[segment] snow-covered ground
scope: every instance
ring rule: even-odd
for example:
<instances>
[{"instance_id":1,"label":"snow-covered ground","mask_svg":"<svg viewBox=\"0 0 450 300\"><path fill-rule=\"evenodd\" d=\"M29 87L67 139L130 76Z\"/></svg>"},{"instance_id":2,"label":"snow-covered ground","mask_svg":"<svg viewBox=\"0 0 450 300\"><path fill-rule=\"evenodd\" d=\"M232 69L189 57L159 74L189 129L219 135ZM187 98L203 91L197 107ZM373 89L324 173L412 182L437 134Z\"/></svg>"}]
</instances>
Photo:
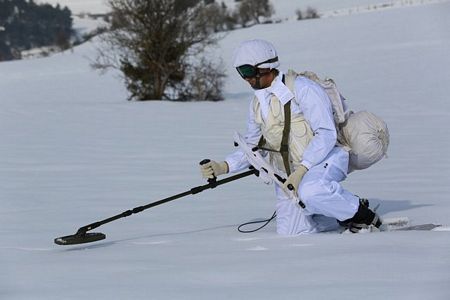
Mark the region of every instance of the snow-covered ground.
<instances>
[{"instance_id":1,"label":"snow-covered ground","mask_svg":"<svg viewBox=\"0 0 450 300\"><path fill-rule=\"evenodd\" d=\"M273 223L257 233L240 234L235 227L244 221L271 216L274 206L272 188L251 177L153 208L147 211L100 227L98 231L106 233L106 240L90 244L63 247L52 244L55 237L74 233L78 227L204 184L198 172L198 161L204 158L220 159L233 150L232 135L235 130L243 131L251 91L230 66L232 50L241 40L258 37L270 40L278 47L283 69L312 70L334 78L354 110L367 109L387 120L391 135L389 157L368 170L351 174L344 185L355 193L369 198L373 204L381 203L380 211L384 217L407 216L413 224L436 223L450 225L450 141L447 134L450 123L449 85L450 79L450 2L445 2L332 18L258 26L231 32L221 41L218 51L228 66L225 101L214 103L128 102L126 90L114 74L99 75L88 66L95 53L93 41L48 58L0 63L0 299L362 299L450 299L450 232L398 232L346 235L332 233L293 237L277 237ZM347 1L350 8L358 5L359 1ZM278 10L286 9L287 2L281 1Z\"/></svg>"},{"instance_id":2,"label":"snow-covered ground","mask_svg":"<svg viewBox=\"0 0 450 300\"><path fill-rule=\"evenodd\" d=\"M80 38L84 35L92 33L100 27L109 27L109 24L106 22L101 18L92 18L86 15L82 17L78 16L73 16L73 28L74 30Z\"/></svg>"}]
</instances>

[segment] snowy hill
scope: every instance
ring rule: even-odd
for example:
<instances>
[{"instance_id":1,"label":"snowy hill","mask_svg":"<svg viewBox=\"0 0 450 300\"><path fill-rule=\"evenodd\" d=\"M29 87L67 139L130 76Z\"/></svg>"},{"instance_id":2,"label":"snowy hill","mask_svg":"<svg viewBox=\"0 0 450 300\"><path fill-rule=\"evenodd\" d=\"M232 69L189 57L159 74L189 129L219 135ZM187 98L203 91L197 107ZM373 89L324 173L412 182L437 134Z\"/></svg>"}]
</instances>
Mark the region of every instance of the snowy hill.
<instances>
[{"instance_id":1,"label":"snowy hill","mask_svg":"<svg viewBox=\"0 0 450 300\"><path fill-rule=\"evenodd\" d=\"M255 37L269 39L278 47L283 69L312 70L334 78L354 110L366 109L383 117L388 123L391 135L389 157L368 170L351 174L344 185L352 191L371 200L372 205L381 204L380 211L384 217L407 216L413 224L428 223L450 224L450 161L448 131L450 124L449 84L450 80L450 2L439 3L299 22L292 20L278 24L256 26L231 32L221 41L217 51L229 68L224 102L214 103L127 102L125 89L116 74L99 75L88 66L94 55L95 41L48 58L0 63L0 295L0 299L359 299L450 299L450 232L398 232L346 235L332 233L293 237L277 237L273 223L258 232L245 235L236 231L237 224L272 215L275 203L272 188L251 177L150 209L137 215L102 226L99 230L107 235L106 240L90 244L64 247L53 244L53 238L75 232L78 227L204 184L198 170L198 162L204 158L220 159L233 150L232 135L235 130L243 131L251 91L230 66L232 50L242 40ZM359 1L348 1L351 8Z\"/></svg>"}]
</instances>

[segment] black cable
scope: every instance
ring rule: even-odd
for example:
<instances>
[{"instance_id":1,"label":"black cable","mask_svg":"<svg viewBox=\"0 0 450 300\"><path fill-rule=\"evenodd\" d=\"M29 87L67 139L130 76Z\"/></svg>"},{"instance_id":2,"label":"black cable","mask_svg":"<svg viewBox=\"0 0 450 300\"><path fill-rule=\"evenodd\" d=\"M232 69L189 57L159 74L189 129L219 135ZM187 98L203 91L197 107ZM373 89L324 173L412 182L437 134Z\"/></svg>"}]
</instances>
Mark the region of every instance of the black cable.
<instances>
[{"instance_id":1,"label":"black cable","mask_svg":"<svg viewBox=\"0 0 450 300\"><path fill-rule=\"evenodd\" d=\"M263 228L271 222L276 216L276 210L271 217L269 219L257 221L253 221L245 223L242 224L237 227L238 231L242 233L252 233L257 231ZM242 230L241 227L253 224L263 223L264 222L266 223L256 229L252 230Z\"/></svg>"}]
</instances>

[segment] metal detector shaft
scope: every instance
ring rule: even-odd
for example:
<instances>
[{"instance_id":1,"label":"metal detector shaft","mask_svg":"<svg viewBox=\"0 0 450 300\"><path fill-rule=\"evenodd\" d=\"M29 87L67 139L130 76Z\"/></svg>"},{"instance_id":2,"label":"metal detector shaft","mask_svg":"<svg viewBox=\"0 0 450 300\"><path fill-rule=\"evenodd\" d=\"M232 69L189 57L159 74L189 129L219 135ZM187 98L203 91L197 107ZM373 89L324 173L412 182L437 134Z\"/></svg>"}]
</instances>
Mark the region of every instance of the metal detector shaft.
<instances>
[{"instance_id":1,"label":"metal detector shaft","mask_svg":"<svg viewBox=\"0 0 450 300\"><path fill-rule=\"evenodd\" d=\"M130 215L138 213L150 208L184 197L188 195L193 195L201 192L207 189L212 189L217 186L249 176L257 173L257 171L253 169L251 170L228 177L217 181L215 180L210 180L208 184L192 188L189 190L179 194L160 200L153 202L143 206L139 206L129 210L125 211L122 213L100 221L95 222L91 224L79 228L76 234L80 234L81 235L104 224L109 223L118 219L130 216Z\"/></svg>"}]
</instances>

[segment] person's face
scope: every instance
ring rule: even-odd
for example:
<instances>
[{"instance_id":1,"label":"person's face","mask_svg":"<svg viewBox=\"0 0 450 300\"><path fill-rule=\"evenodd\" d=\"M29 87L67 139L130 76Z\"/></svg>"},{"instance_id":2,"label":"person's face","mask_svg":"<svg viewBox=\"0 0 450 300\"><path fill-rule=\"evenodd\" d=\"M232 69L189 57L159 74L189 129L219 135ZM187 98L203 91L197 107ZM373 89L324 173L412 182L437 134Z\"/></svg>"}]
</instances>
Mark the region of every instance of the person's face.
<instances>
[{"instance_id":1,"label":"person's face","mask_svg":"<svg viewBox=\"0 0 450 300\"><path fill-rule=\"evenodd\" d=\"M253 89L262 89L266 88L270 86L274 78L273 73L269 71L271 70L269 69L259 69L258 75L257 75L253 77L244 78L250 85Z\"/></svg>"}]
</instances>

